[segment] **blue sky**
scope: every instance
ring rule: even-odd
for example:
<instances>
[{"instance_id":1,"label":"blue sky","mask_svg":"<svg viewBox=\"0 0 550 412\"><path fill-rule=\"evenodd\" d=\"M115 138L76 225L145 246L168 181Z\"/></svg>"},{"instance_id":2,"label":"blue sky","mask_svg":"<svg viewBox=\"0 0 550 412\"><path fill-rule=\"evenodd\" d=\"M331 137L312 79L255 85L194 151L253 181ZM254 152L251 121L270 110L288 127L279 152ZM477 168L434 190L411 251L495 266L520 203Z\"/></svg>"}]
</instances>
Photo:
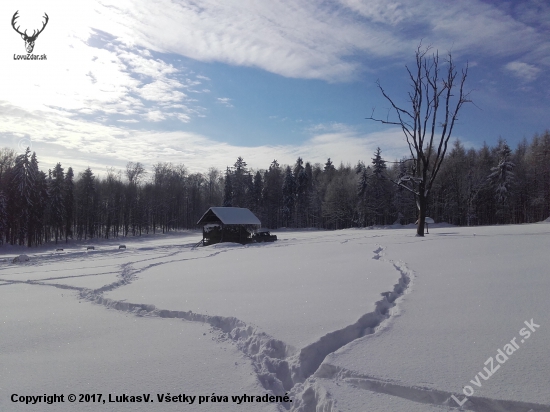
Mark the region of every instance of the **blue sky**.
<instances>
[{"instance_id":1,"label":"blue sky","mask_svg":"<svg viewBox=\"0 0 550 412\"><path fill-rule=\"evenodd\" d=\"M184 163L190 171L206 171L209 166L223 169L241 155L252 168L267 168L272 160L292 164L299 155L308 161L324 163L329 156L336 163L368 162L377 146L389 161L408 153L401 130L365 120L373 111L384 118L388 105L376 87L377 79L396 101L406 106L407 80L405 66L414 64L414 51L421 42L444 55L450 50L458 67L470 64L467 85L475 104L464 106L454 133L467 146L494 145L500 136L514 146L522 139L550 128L550 2L539 0L505 2L412 0L408 1L358 0L202 1L158 0L93 1L79 2L60 0L26 1L4 0L0 6L2 43L0 47L0 145L20 150L29 145L38 153L42 168L50 168L58 161L79 171L89 165L98 174L108 167L123 168L128 161L141 162L149 167L158 162ZM40 28L44 11L51 19L36 41L34 54L47 54L47 61L14 61L13 54L25 54L24 42L8 23L17 9L21 28Z\"/></svg>"}]
</instances>

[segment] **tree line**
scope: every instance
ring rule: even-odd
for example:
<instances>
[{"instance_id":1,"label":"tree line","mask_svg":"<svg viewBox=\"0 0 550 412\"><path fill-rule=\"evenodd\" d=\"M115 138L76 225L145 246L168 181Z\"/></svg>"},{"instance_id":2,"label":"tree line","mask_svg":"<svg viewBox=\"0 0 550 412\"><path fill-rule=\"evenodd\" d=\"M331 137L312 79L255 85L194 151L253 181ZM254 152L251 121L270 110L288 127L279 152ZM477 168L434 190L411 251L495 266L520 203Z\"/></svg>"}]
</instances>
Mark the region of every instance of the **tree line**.
<instances>
[{"instance_id":1,"label":"tree line","mask_svg":"<svg viewBox=\"0 0 550 412\"><path fill-rule=\"evenodd\" d=\"M325 164L306 162L300 156L293 165L280 165L275 159L267 169L252 170L241 157L223 172L212 167L205 173L190 173L183 164L156 163L149 172L141 163L128 162L124 172L108 169L105 177L97 178L89 167L75 177L72 167L64 169L60 163L46 172L40 170L37 155L29 149L19 155L11 149L3 147L0 151L0 243L31 246L74 239L114 238L194 228L204 212L211 206L247 207L255 213L265 227L274 229L282 227L336 229L413 223L419 218L415 195L400 183L403 178L413 176L415 164L407 158L392 163L383 159L381 150L377 149L369 161L359 161L355 166L340 164L337 168L329 158ZM428 199L427 214L435 220L462 226L537 222L550 217L550 130L529 140L524 139L513 151L502 138L493 148L485 144L479 149L466 149L457 139L445 157Z\"/></svg>"}]
</instances>

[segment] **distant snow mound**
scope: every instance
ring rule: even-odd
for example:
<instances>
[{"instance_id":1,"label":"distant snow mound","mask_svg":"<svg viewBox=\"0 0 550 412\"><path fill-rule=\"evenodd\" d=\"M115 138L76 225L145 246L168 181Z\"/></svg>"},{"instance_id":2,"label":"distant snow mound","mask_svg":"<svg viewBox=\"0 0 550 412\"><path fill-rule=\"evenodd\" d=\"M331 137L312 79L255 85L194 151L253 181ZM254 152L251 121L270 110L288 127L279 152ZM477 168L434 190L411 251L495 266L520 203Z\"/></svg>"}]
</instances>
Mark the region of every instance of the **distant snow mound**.
<instances>
[{"instance_id":1,"label":"distant snow mound","mask_svg":"<svg viewBox=\"0 0 550 412\"><path fill-rule=\"evenodd\" d=\"M30 260L28 256L25 254L21 254L23 255L15 256L17 257L13 258L12 263L17 263L26 262Z\"/></svg>"},{"instance_id":2,"label":"distant snow mound","mask_svg":"<svg viewBox=\"0 0 550 412\"><path fill-rule=\"evenodd\" d=\"M550 223L550 217L548 217L548 218L543 221L546 222Z\"/></svg>"}]
</instances>

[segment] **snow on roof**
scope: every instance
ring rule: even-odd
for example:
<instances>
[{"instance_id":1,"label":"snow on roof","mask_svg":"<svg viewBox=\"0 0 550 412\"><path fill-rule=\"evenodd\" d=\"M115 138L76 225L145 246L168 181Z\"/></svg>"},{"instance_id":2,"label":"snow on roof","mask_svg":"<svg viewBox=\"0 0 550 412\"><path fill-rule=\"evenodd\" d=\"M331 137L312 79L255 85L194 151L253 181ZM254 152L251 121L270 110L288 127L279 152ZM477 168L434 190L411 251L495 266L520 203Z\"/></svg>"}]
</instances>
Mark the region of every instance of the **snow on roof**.
<instances>
[{"instance_id":1,"label":"snow on roof","mask_svg":"<svg viewBox=\"0 0 550 412\"><path fill-rule=\"evenodd\" d=\"M224 224L235 225L261 225L260 221L249 209L232 207L211 207L200 219L197 224L211 223L216 221L220 221Z\"/></svg>"}]
</instances>

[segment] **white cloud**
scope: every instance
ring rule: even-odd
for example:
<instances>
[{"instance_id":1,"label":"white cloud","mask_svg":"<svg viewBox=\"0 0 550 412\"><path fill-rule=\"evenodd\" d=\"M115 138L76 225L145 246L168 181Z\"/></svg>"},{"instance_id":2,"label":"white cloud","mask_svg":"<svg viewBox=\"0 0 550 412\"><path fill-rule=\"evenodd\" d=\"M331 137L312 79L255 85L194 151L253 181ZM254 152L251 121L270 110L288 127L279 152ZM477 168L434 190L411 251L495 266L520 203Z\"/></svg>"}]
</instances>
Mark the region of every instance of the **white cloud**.
<instances>
[{"instance_id":1,"label":"white cloud","mask_svg":"<svg viewBox=\"0 0 550 412\"><path fill-rule=\"evenodd\" d=\"M217 102L225 106L230 108L234 107L232 103L231 102L232 99L225 97L223 98L217 98Z\"/></svg>"},{"instance_id":2,"label":"white cloud","mask_svg":"<svg viewBox=\"0 0 550 412\"><path fill-rule=\"evenodd\" d=\"M186 96L185 94L175 89L182 87L180 83L172 79L166 79L162 80L156 80L143 86L138 89L138 94L143 98L147 100L159 102L178 102L183 100Z\"/></svg>"},{"instance_id":3,"label":"white cloud","mask_svg":"<svg viewBox=\"0 0 550 412\"><path fill-rule=\"evenodd\" d=\"M359 160L369 161L376 147L380 146L387 161L400 158L408 153L401 129L392 129L377 133L363 134L343 125L337 127L340 131L312 133L311 138L300 144L249 146L237 146L214 140L198 134L180 131L176 132L159 132L134 130L68 118L61 112L51 113L46 117L39 111L28 113L0 101L0 112L4 114L0 124L0 145L16 148L31 140L34 147L41 147L37 152L43 168L53 167L58 160L65 167L71 166L78 171L89 164L100 171L109 166L122 167L129 161L139 161L150 166L160 161L185 164L191 171L206 171L208 167L213 166L223 169L234 162L238 156L244 157L251 168L267 168L274 158L282 164L293 164L300 155L305 161L324 163L329 156L337 164L341 162L354 164ZM164 114L158 112L148 112L148 121L158 121ZM19 132L16 137L12 132L19 124Z\"/></svg>"},{"instance_id":4,"label":"white cloud","mask_svg":"<svg viewBox=\"0 0 550 412\"><path fill-rule=\"evenodd\" d=\"M145 117L146 120L153 122L159 122L166 119L166 117L162 112L157 110L153 110L146 113L144 117Z\"/></svg>"},{"instance_id":5,"label":"white cloud","mask_svg":"<svg viewBox=\"0 0 550 412\"><path fill-rule=\"evenodd\" d=\"M350 130L349 126L342 123L333 122L329 123L322 123L307 127L305 132L316 134L314 133L319 133L323 132L325 133L332 132L349 132Z\"/></svg>"},{"instance_id":6,"label":"white cloud","mask_svg":"<svg viewBox=\"0 0 550 412\"><path fill-rule=\"evenodd\" d=\"M367 2L359 0L341 0L342 4L359 13L373 22L388 24L394 26L406 20L411 19L414 15L414 7L410 7L410 1L406 4L398 1L374 0Z\"/></svg>"},{"instance_id":7,"label":"white cloud","mask_svg":"<svg viewBox=\"0 0 550 412\"><path fill-rule=\"evenodd\" d=\"M103 18L100 11L104 6L99 2L89 2L77 5L66 0L61 0L46 4L35 4L30 0L19 13L29 18L45 7L50 17L49 24L36 42L35 53L46 53L49 58L38 65L23 61L12 61L2 65L2 75L0 79L1 99L32 113L38 111L48 116L55 112L64 112L68 117L83 116L103 122L122 115L122 123L136 122L144 117L152 121L174 118L188 123L192 116L201 114L203 109L195 105L185 92L200 84L199 80L189 78L190 74L183 68L178 68L152 55L149 50L113 39L110 35L92 28L97 27L109 28L112 23ZM8 26L5 33L1 33L6 39L6 49L24 51L22 40ZM11 1L0 3L0 15L13 15Z\"/></svg>"},{"instance_id":8,"label":"white cloud","mask_svg":"<svg viewBox=\"0 0 550 412\"><path fill-rule=\"evenodd\" d=\"M376 23L383 34L381 39L384 44L391 47L393 54L402 51L393 42L399 39L406 45L406 52L409 57L412 48L422 40L424 44L429 44L444 52L450 50L456 55L465 54L469 55L508 56L520 53L532 54L532 58L540 59L542 56L535 57L534 52L550 45L549 39L544 33L516 18L515 15L492 4L478 0L465 0L457 2L442 2L438 0L420 0L406 1L373 0L366 2L355 0L340 0L345 6L367 18L369 22ZM374 28L368 22L367 26ZM545 57L549 56L548 49Z\"/></svg>"},{"instance_id":9,"label":"white cloud","mask_svg":"<svg viewBox=\"0 0 550 412\"><path fill-rule=\"evenodd\" d=\"M529 82L533 81L537 78L541 71L542 70L532 65L518 61L514 61L509 63L504 66L507 71L511 74L525 82Z\"/></svg>"}]
</instances>

